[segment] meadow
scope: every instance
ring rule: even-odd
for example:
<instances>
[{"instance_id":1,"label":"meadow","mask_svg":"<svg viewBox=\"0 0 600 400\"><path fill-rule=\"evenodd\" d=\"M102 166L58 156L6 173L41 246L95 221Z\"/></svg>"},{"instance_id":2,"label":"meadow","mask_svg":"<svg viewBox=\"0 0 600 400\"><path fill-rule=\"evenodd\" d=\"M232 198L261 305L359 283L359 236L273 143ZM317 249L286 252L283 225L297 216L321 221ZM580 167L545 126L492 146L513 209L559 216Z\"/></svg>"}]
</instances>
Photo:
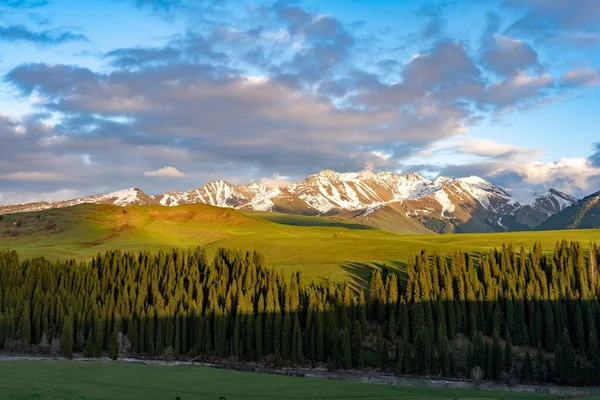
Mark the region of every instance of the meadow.
<instances>
[{"instance_id":1,"label":"meadow","mask_svg":"<svg viewBox=\"0 0 600 400\"><path fill-rule=\"evenodd\" d=\"M44 256L51 259L88 259L101 252L113 249L127 251L168 249L174 247L186 248L204 245L210 257L219 248L256 250L265 255L268 264L290 273L301 270L307 278L327 278L339 281L348 278L363 280L368 277L370 268L384 265L402 270L408 258L424 250L445 255L464 250L476 255L507 243L528 249L536 242L541 242L545 250L551 251L557 240L567 239L587 244L600 239L600 230L589 230L437 235L396 234L371 228L351 220L337 217L313 217L266 213L246 213L199 204L175 207L147 206L122 207L86 204L69 208L21 214L4 215L0 221L0 250L11 249L18 251L21 258Z\"/></svg>"},{"instance_id":2,"label":"meadow","mask_svg":"<svg viewBox=\"0 0 600 400\"><path fill-rule=\"evenodd\" d=\"M386 385L375 385L340 381L311 379L242 372L191 366L163 366L98 362L58 361L0 361L0 399L24 400L29 399L63 400L122 399L144 398L148 400L157 399L218 399L223 397L227 400L244 399L390 399L432 400L437 399L491 399L544 399L552 396L521 393L479 391L458 389L416 388Z\"/></svg>"}]
</instances>

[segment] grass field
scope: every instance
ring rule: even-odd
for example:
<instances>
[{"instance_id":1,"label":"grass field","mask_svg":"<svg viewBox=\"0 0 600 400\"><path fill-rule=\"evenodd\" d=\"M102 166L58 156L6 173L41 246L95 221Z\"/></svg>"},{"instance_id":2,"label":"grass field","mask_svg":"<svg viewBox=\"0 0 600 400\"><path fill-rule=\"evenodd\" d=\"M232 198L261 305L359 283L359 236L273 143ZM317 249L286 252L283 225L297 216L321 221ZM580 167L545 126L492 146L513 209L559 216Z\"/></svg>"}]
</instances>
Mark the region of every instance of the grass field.
<instances>
[{"instance_id":1,"label":"grass field","mask_svg":"<svg viewBox=\"0 0 600 400\"><path fill-rule=\"evenodd\" d=\"M552 397L532 394L431 388L412 388L396 386L374 385L328 380L321 380L239 372L198 367L140 365L90 362L54 361L0 361L0 399L82 400L87 399L177 399L218 399L224 396L227 400L244 399L409 399L415 400L438 399L543 399Z\"/></svg>"},{"instance_id":2,"label":"grass field","mask_svg":"<svg viewBox=\"0 0 600 400\"><path fill-rule=\"evenodd\" d=\"M308 278L326 277L337 280L350 277L359 281L365 278L372 266L384 264L402 269L408 257L424 249L446 255L462 250L478 253L509 243L528 248L538 241L550 251L558 239L578 241L586 245L592 241L600 241L600 230L554 231L488 234L400 235L374 229L343 218L310 217L265 213L242 213L232 210L198 204L175 207L145 206L119 207L103 205L85 205L36 213L5 215L0 222L0 249L15 249L24 258L42 256L53 258L68 258L87 259L100 252L117 248L124 250L156 250L160 248L203 246L211 253L220 247L260 251L265 255L268 263L289 272L302 270Z\"/></svg>"}]
</instances>

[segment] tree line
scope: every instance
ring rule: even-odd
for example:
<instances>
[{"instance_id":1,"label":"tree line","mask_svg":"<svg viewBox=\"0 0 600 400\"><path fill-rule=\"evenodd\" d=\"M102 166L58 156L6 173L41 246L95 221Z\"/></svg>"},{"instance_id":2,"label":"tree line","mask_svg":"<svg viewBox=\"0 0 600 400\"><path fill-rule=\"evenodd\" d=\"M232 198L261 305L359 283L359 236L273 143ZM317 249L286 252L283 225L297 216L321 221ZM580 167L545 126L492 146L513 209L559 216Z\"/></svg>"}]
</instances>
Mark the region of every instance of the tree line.
<instances>
[{"instance_id":1,"label":"tree line","mask_svg":"<svg viewBox=\"0 0 600 400\"><path fill-rule=\"evenodd\" d=\"M556 382L564 384L600 384L600 355L598 347L600 316L598 270L599 252L596 243L585 249L579 244L560 241L551 253L544 253L539 243L529 251L509 245L475 256L462 251L449 258L424 251L408 260L404 276L391 269L374 269L364 287L353 289L351 282L306 281L300 271L286 277L283 272L267 267L262 254L219 249L210 262L203 248L169 251L128 253L117 250L98 255L88 262L50 261L42 257L20 261L16 252L0 252L0 346L4 351L61 353L70 358L75 351L89 357L108 355L112 358L131 356L189 358L213 361L228 359L277 365L324 365L340 369L374 368L403 375L420 375L530 382Z\"/></svg>"}]
</instances>

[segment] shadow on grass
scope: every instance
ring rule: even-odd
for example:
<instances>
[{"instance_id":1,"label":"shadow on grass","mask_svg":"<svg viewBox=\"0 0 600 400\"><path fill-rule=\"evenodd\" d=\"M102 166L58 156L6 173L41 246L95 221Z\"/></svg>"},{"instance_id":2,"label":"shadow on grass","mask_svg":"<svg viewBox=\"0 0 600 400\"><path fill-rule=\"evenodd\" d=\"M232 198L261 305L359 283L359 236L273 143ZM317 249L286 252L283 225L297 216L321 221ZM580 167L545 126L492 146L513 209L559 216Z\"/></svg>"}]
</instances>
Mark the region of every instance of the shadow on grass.
<instances>
[{"instance_id":1,"label":"shadow on grass","mask_svg":"<svg viewBox=\"0 0 600 400\"><path fill-rule=\"evenodd\" d=\"M348 221L337 219L333 217L315 217L295 215L285 215L274 214L270 215L261 215L262 218L271 222L283 225L298 226L327 227L333 227L344 228L352 230L376 230L376 228L358 223L353 223Z\"/></svg>"},{"instance_id":2,"label":"shadow on grass","mask_svg":"<svg viewBox=\"0 0 600 400\"><path fill-rule=\"evenodd\" d=\"M347 274L348 278L347 281L354 290L358 291L365 290L368 286L369 278L374 270L382 271L384 279L387 274L395 272L399 272L400 279L404 279L404 273L406 266L406 262L400 261L391 261L386 263L374 262L370 263L362 262L348 262L340 266Z\"/></svg>"}]
</instances>

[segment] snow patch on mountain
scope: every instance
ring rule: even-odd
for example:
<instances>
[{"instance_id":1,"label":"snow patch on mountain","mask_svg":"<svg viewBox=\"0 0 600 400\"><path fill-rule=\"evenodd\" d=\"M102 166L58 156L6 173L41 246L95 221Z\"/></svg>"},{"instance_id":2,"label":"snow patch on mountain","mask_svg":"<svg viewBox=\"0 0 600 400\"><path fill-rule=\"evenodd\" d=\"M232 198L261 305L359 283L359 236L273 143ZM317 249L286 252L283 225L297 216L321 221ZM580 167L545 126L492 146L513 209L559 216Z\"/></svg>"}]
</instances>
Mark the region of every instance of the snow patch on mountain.
<instances>
[{"instance_id":1,"label":"snow patch on mountain","mask_svg":"<svg viewBox=\"0 0 600 400\"><path fill-rule=\"evenodd\" d=\"M138 204L141 200L139 196L141 192L138 188L132 188L120 191L104 195L92 196L87 198L79 199L84 202L88 200L93 200L96 202L110 201L113 204L119 206L125 206L134 204Z\"/></svg>"},{"instance_id":2,"label":"snow patch on mountain","mask_svg":"<svg viewBox=\"0 0 600 400\"><path fill-rule=\"evenodd\" d=\"M577 202L577 199L567 194L551 189L549 191L542 193L525 205L527 207L543 214L550 216L569 207Z\"/></svg>"},{"instance_id":3,"label":"snow patch on mountain","mask_svg":"<svg viewBox=\"0 0 600 400\"><path fill-rule=\"evenodd\" d=\"M442 206L442 216L444 217L448 217L451 215L450 214L454 213L456 207L455 206L451 201L449 198L447 193L443 190L439 190L434 193L435 200L436 199Z\"/></svg>"}]
</instances>

